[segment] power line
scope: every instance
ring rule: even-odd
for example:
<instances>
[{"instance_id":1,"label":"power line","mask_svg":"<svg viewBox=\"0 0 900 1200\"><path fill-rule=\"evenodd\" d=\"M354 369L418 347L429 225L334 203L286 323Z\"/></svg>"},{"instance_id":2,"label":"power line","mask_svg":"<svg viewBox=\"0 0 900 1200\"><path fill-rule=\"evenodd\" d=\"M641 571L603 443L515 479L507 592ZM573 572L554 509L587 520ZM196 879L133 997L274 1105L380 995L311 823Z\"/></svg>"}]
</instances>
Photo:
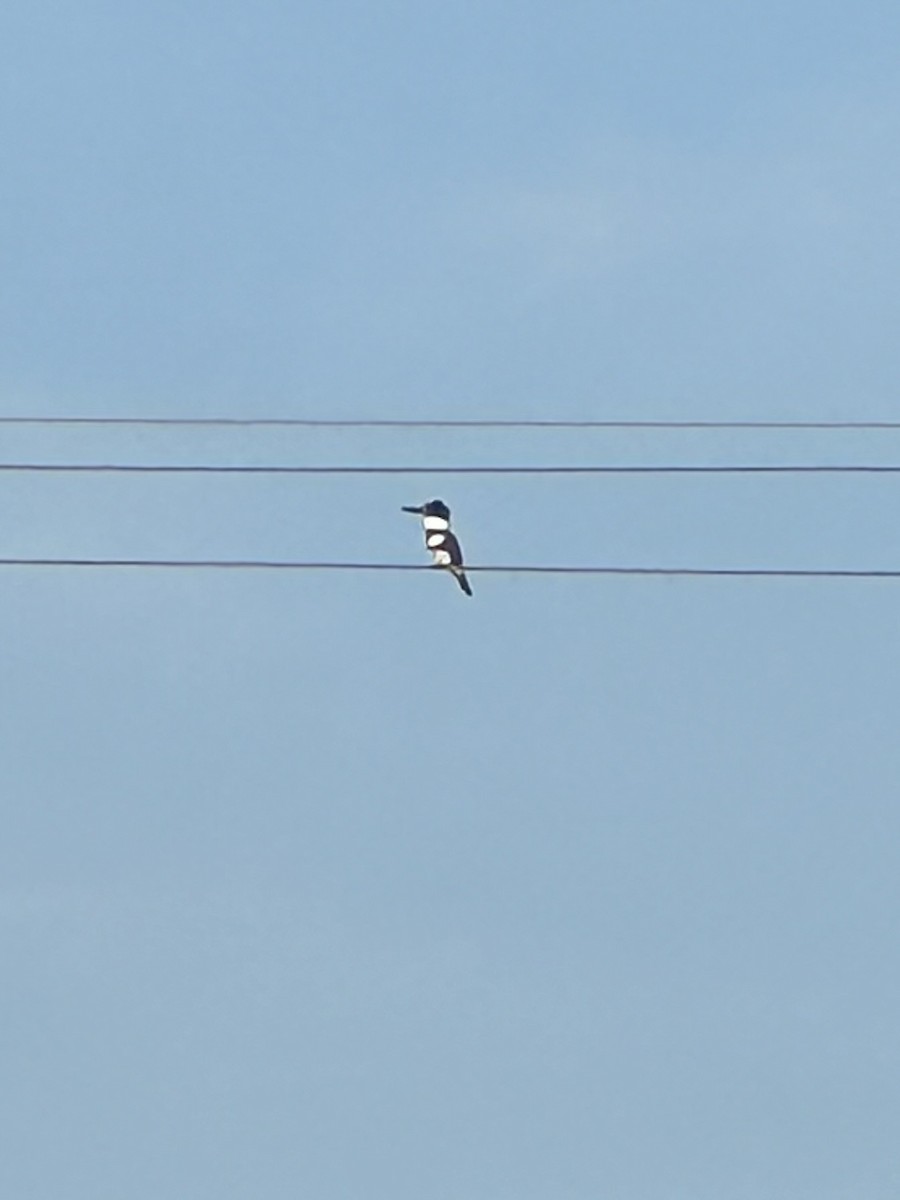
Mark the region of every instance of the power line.
<instances>
[{"instance_id":1,"label":"power line","mask_svg":"<svg viewBox=\"0 0 900 1200\"><path fill-rule=\"evenodd\" d=\"M88 474L249 475L589 475L696 475L859 474L891 475L900 473L900 464L841 463L837 464L657 464L620 465L612 464L553 465L338 465L103 463L68 463L0 462L0 473Z\"/></svg>"},{"instance_id":2,"label":"power line","mask_svg":"<svg viewBox=\"0 0 900 1200\"><path fill-rule=\"evenodd\" d=\"M435 566L423 564L246 559L130 559L108 558L38 558L0 557L0 567L117 569L122 568L163 569L192 569L234 571L322 571L435 572ZM467 573L592 576L764 578L900 580L900 569L772 568L713 568L641 566L467 565Z\"/></svg>"},{"instance_id":3,"label":"power line","mask_svg":"<svg viewBox=\"0 0 900 1200\"><path fill-rule=\"evenodd\" d=\"M388 419L348 418L344 419L272 417L258 418L230 417L120 417L98 416L12 416L0 416L0 424L28 426L120 426L226 428L311 428L452 429L673 430L900 430L900 421L882 420L732 420L524 419Z\"/></svg>"}]
</instances>

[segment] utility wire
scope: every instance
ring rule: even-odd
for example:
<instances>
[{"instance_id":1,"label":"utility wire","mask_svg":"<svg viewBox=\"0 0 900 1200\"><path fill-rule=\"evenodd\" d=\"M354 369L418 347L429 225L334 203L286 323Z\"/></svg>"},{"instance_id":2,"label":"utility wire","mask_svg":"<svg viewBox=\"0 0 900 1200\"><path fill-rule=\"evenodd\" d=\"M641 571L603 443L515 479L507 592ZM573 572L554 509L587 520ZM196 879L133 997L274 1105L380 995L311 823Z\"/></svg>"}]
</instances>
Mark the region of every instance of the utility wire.
<instances>
[{"instance_id":1,"label":"utility wire","mask_svg":"<svg viewBox=\"0 0 900 1200\"><path fill-rule=\"evenodd\" d=\"M673 420L511 419L376 419L196 417L22 416L0 416L0 425L23 426L113 426L237 428L323 428L347 429L360 428L405 429L488 429L653 430L900 430L900 421L882 420Z\"/></svg>"},{"instance_id":2,"label":"utility wire","mask_svg":"<svg viewBox=\"0 0 900 1200\"><path fill-rule=\"evenodd\" d=\"M68 463L0 462L0 473L92 474L249 475L575 475L742 474L761 475L788 474L900 474L900 464L841 463L837 464L770 464L550 465L461 465L457 466L375 465L184 464L138 463Z\"/></svg>"},{"instance_id":3,"label":"utility wire","mask_svg":"<svg viewBox=\"0 0 900 1200\"><path fill-rule=\"evenodd\" d=\"M129 568L158 569L203 569L233 571L377 571L384 572L437 571L434 566L424 564L245 559L145 559L93 558L36 558L0 557L0 567L45 568L85 568L106 569ZM466 573L483 573L529 575L697 577L900 580L900 569L709 568L642 566L467 565Z\"/></svg>"}]
</instances>

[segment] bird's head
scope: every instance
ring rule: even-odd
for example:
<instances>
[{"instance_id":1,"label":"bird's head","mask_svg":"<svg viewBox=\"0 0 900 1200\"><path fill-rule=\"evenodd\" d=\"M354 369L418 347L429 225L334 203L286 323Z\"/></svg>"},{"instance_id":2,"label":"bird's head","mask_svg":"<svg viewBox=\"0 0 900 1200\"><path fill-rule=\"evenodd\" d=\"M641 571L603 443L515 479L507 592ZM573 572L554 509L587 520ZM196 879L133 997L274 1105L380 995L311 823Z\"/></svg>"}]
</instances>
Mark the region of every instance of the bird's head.
<instances>
[{"instance_id":1,"label":"bird's head","mask_svg":"<svg viewBox=\"0 0 900 1200\"><path fill-rule=\"evenodd\" d=\"M402 511L413 513L424 517L431 516L438 517L448 521L450 520L450 510L446 504L440 499L436 499L419 506L402 506Z\"/></svg>"}]
</instances>

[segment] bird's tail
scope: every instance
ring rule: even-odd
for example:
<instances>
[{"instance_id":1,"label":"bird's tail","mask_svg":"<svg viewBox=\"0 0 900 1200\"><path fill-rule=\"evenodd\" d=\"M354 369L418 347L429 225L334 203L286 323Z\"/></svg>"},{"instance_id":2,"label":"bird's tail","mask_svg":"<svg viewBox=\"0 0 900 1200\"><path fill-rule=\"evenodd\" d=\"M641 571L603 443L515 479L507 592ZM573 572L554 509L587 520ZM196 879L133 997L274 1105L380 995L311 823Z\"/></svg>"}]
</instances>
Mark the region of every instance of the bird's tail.
<instances>
[{"instance_id":1,"label":"bird's tail","mask_svg":"<svg viewBox=\"0 0 900 1200\"><path fill-rule=\"evenodd\" d=\"M453 573L462 590L466 595L471 597L473 594L467 578L465 572L459 568L453 569Z\"/></svg>"}]
</instances>

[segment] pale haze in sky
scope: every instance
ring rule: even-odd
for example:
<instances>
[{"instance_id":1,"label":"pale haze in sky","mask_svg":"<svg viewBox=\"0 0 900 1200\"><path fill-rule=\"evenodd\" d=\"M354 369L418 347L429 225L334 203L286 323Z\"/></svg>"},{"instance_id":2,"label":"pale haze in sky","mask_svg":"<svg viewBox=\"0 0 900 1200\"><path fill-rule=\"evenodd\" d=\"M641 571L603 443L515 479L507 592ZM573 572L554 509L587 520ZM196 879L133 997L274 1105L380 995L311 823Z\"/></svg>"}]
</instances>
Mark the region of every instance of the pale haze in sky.
<instances>
[{"instance_id":1,"label":"pale haze in sky","mask_svg":"<svg viewBox=\"0 0 900 1200\"><path fill-rule=\"evenodd\" d=\"M26 1200L894 1200L900 1192L900 736L900 585L897 581L472 575L472 600L439 573L77 571L0 568L3 835L0 839L0 1196ZM555 3L242 3L33 0L0 13L0 416L850 420L899 420L900 9L893 3ZM399 508L442 496L471 564L900 569L899 476L0 475L0 557L264 558L425 563L419 523ZM0 461L355 465L900 463L900 432L235 429L0 425Z\"/></svg>"}]
</instances>

